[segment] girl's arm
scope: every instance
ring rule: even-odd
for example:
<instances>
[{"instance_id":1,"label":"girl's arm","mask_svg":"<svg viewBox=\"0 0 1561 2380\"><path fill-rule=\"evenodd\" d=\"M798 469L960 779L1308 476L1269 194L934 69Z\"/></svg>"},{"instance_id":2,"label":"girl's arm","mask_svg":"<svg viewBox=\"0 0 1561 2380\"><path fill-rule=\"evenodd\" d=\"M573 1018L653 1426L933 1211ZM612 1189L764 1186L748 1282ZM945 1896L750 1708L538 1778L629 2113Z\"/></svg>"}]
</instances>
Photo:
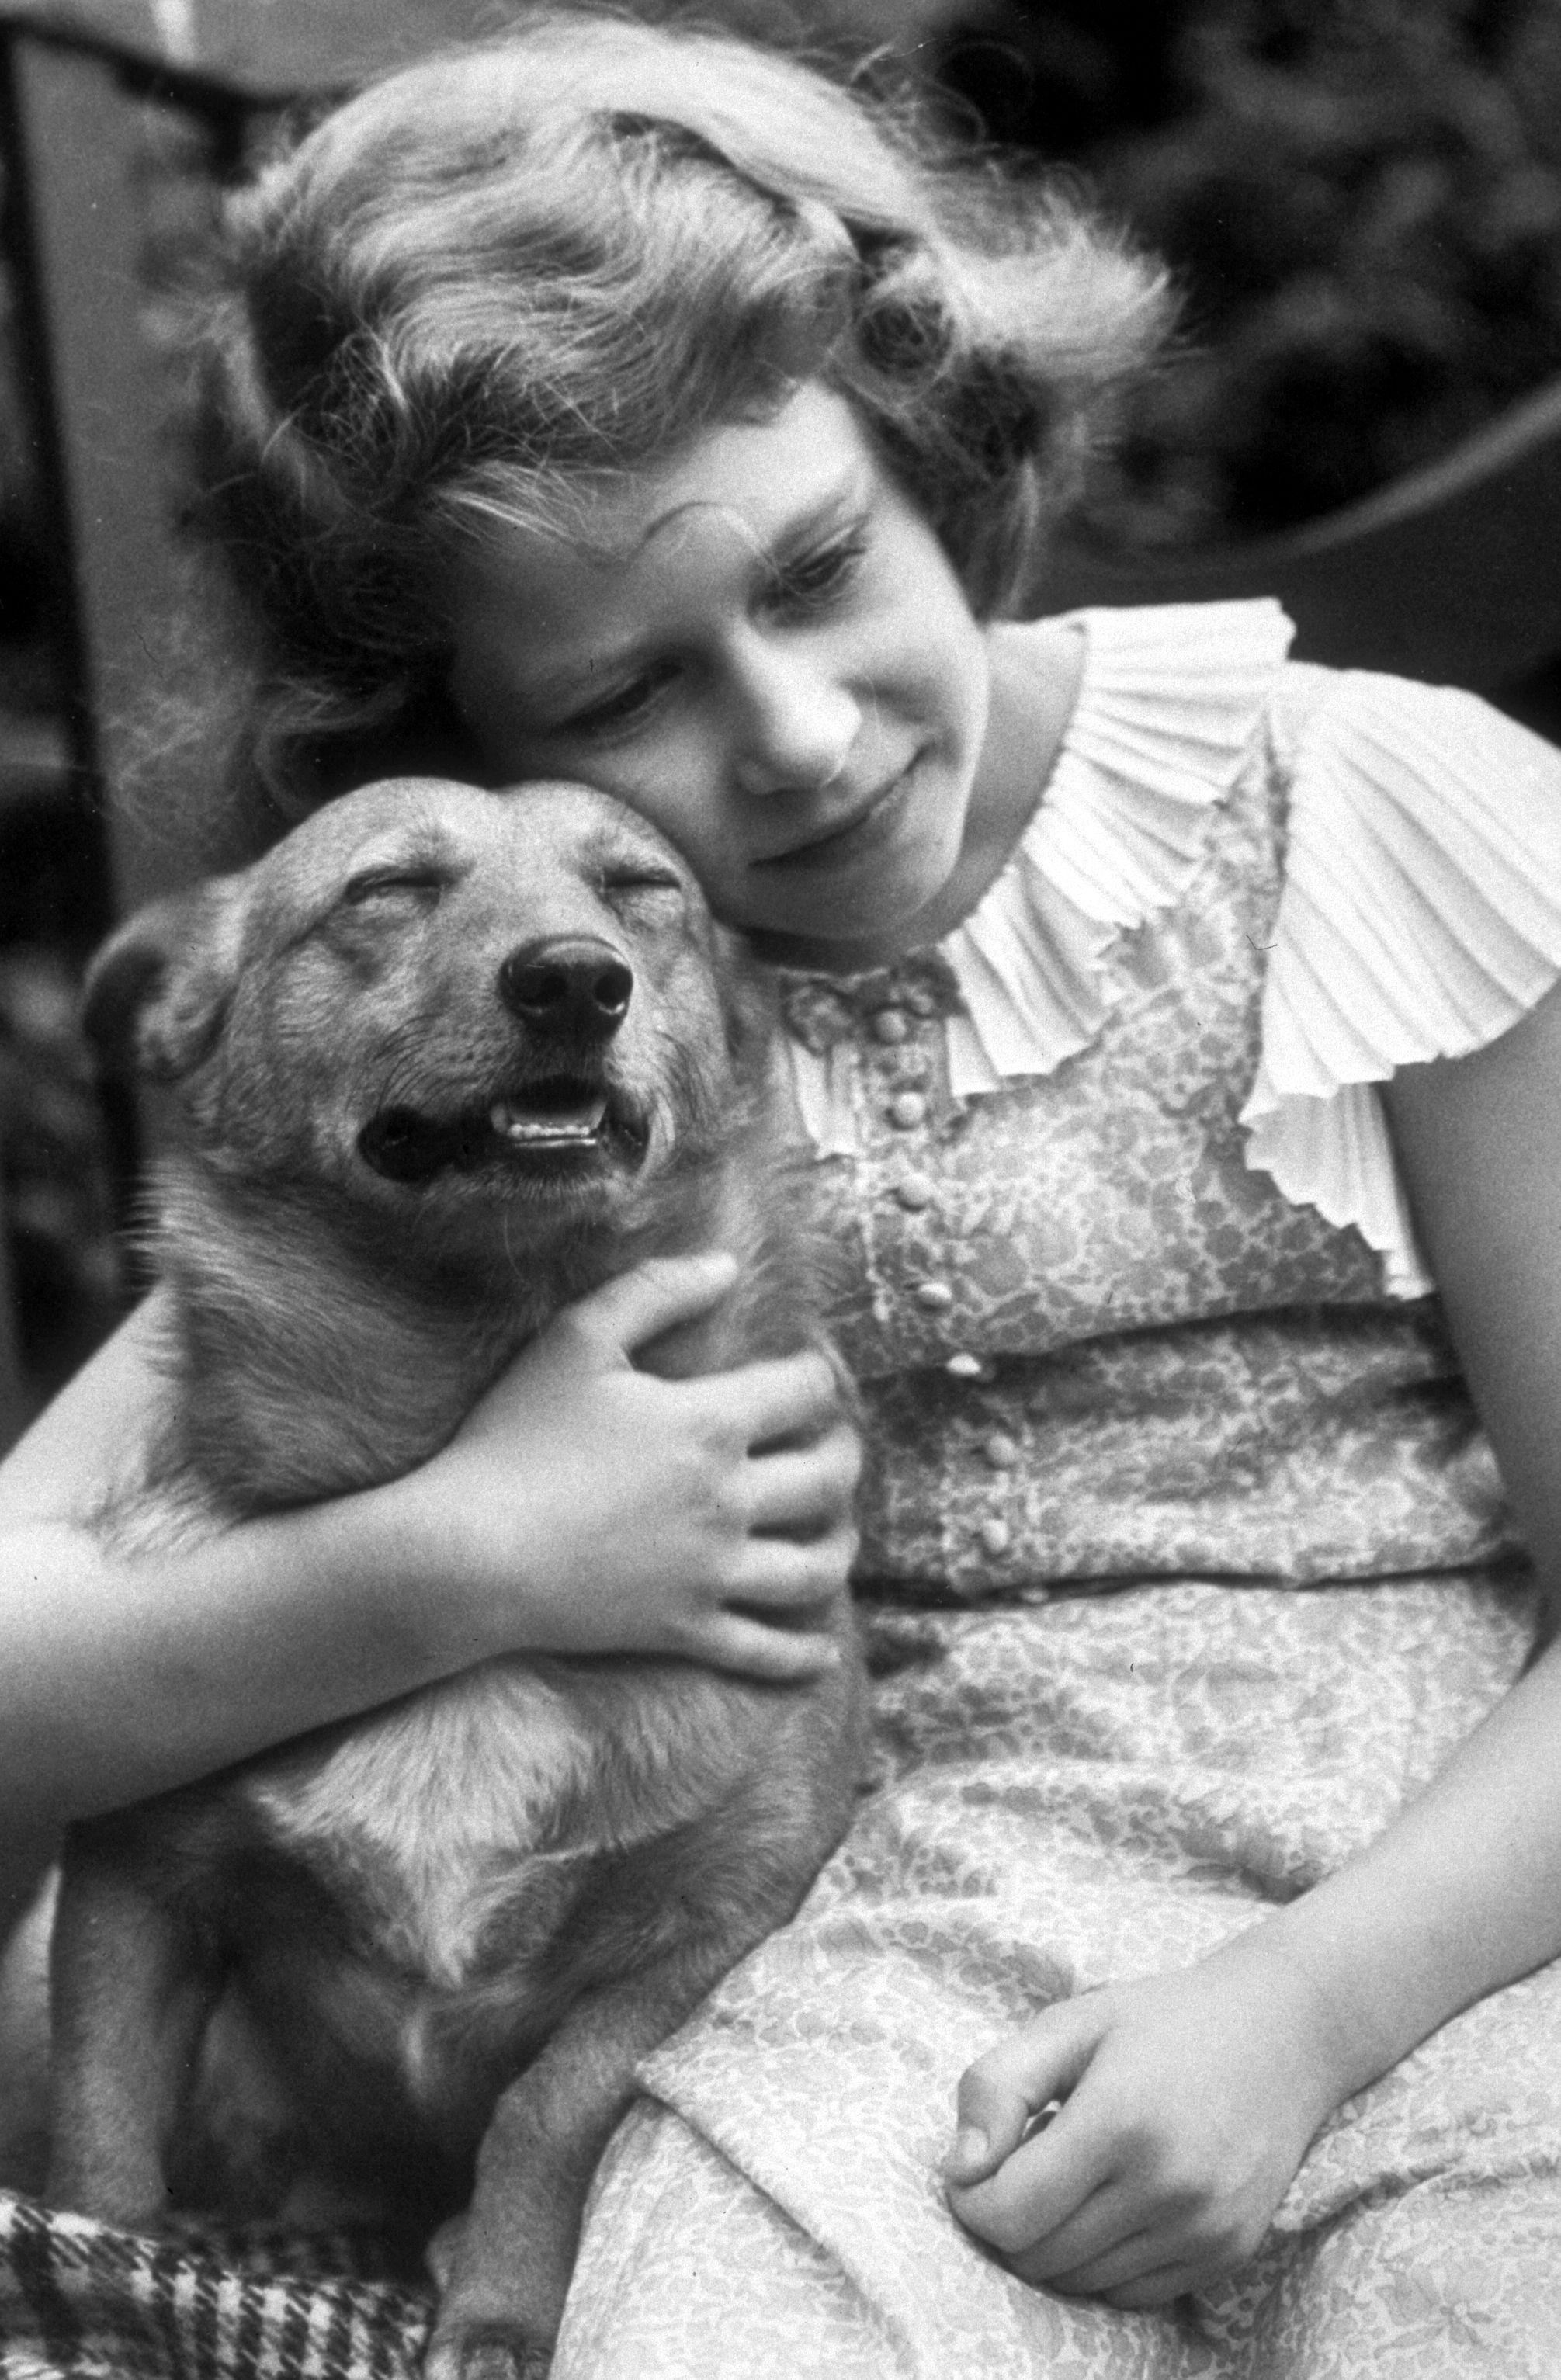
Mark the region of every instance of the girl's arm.
<instances>
[{"instance_id":1,"label":"girl's arm","mask_svg":"<svg viewBox=\"0 0 1561 2380\"><path fill-rule=\"evenodd\" d=\"M1318 2124L1459 2010L1561 1952L1561 1643L1555 1643L1382 1836L1323 1884L1189 1971L1083 1996L1052 2009L972 2067L961 2086L959 2139L947 2168L954 2211L1025 2278L1134 2306L1161 2304L1252 2254ZM1406 1188L1460 1354L1553 1615L1561 1597L1561 986L1507 1035L1470 1058L1404 1069L1385 1090ZM1059 2097L1062 2111L1025 2142L1029 2119Z\"/></svg>"},{"instance_id":2,"label":"girl's arm","mask_svg":"<svg viewBox=\"0 0 1561 2380\"><path fill-rule=\"evenodd\" d=\"M502 1652L668 1652L777 1680L806 1676L834 1658L818 1607L842 1588L853 1546L848 1517L856 1456L825 1360L806 1354L707 1379L666 1382L634 1368L633 1350L714 1303L732 1282L732 1260L711 1257L648 1264L572 1308L518 1358L444 1450L417 1472L388 1486L242 1525L182 1550L126 1556L104 1544L93 1516L151 1427L159 1396L153 1303L130 1319L0 1465L0 1804L7 1835L24 1842L63 1821L165 1788Z\"/></svg>"}]
</instances>

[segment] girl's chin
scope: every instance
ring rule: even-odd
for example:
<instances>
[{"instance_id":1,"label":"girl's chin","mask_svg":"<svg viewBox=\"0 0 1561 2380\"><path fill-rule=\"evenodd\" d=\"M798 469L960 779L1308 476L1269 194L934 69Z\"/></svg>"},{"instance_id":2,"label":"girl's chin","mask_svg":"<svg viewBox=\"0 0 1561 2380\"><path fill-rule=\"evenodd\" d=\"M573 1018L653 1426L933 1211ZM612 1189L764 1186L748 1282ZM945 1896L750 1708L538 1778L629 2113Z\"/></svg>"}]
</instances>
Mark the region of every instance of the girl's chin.
<instances>
[{"instance_id":1,"label":"girl's chin","mask_svg":"<svg viewBox=\"0 0 1561 2380\"><path fill-rule=\"evenodd\" d=\"M744 920L741 929L760 953L777 962L840 973L855 972L888 964L894 958L938 938L937 929L918 930L918 922L936 904L939 885L903 901L801 905Z\"/></svg>"},{"instance_id":2,"label":"girl's chin","mask_svg":"<svg viewBox=\"0 0 1561 2380\"><path fill-rule=\"evenodd\" d=\"M760 948L793 942L829 955L836 965L882 964L885 949L892 955L937 938L948 926L920 928L920 921L938 917L961 857L958 846L920 851L897 867L881 856L852 866L832 879L823 872L788 886L768 883L760 899L747 899L742 919L732 917Z\"/></svg>"}]
</instances>

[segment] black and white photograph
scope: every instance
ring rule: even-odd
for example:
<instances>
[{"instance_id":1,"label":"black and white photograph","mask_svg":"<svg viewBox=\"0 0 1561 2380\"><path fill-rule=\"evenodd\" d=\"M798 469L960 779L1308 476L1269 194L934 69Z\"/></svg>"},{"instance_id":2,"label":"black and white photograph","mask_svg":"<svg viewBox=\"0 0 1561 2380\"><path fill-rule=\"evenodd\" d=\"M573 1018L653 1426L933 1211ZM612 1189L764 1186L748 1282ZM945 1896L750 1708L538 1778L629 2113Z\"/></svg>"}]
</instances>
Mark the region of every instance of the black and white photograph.
<instances>
[{"instance_id":1,"label":"black and white photograph","mask_svg":"<svg viewBox=\"0 0 1561 2380\"><path fill-rule=\"evenodd\" d=\"M1561 0L0 0L0 2380L1561 2380Z\"/></svg>"}]
</instances>

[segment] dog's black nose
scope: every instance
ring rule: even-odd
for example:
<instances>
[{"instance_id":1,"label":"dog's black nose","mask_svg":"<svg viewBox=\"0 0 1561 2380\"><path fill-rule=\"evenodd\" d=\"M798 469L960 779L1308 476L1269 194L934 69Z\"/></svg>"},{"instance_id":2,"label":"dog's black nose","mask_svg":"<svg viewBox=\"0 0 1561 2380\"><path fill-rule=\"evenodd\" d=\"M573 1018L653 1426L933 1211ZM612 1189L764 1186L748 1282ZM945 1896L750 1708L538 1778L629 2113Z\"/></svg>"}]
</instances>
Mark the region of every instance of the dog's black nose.
<instances>
[{"instance_id":1,"label":"dog's black nose","mask_svg":"<svg viewBox=\"0 0 1561 2380\"><path fill-rule=\"evenodd\" d=\"M600 1040L610 1038L621 1024L629 1007L634 980L632 971L609 943L588 937L561 938L527 945L511 953L499 968L500 995L510 1011L527 1024Z\"/></svg>"}]
</instances>

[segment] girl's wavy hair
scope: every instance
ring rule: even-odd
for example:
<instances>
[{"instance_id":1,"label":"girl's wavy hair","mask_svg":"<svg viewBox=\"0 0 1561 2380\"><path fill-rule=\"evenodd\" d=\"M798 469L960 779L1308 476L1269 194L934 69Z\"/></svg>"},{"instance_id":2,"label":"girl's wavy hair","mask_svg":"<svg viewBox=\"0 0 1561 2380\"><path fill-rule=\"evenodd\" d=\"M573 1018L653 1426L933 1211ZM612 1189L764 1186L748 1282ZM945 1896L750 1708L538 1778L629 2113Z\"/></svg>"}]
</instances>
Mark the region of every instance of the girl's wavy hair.
<instances>
[{"instance_id":1,"label":"girl's wavy hair","mask_svg":"<svg viewBox=\"0 0 1561 2380\"><path fill-rule=\"evenodd\" d=\"M583 499L732 419L760 414L813 375L847 397L943 542L979 616L1011 607L1040 528L1072 492L1103 398L1153 350L1167 313L1164 275L1066 194L954 149L905 105L873 97L796 58L715 30L546 6L498 36L393 72L339 107L234 198L198 345L190 525L224 564L252 655L230 754L233 801L285 821L397 755L432 748L449 735L447 589L462 552L516 528L569 537Z\"/></svg>"}]
</instances>

